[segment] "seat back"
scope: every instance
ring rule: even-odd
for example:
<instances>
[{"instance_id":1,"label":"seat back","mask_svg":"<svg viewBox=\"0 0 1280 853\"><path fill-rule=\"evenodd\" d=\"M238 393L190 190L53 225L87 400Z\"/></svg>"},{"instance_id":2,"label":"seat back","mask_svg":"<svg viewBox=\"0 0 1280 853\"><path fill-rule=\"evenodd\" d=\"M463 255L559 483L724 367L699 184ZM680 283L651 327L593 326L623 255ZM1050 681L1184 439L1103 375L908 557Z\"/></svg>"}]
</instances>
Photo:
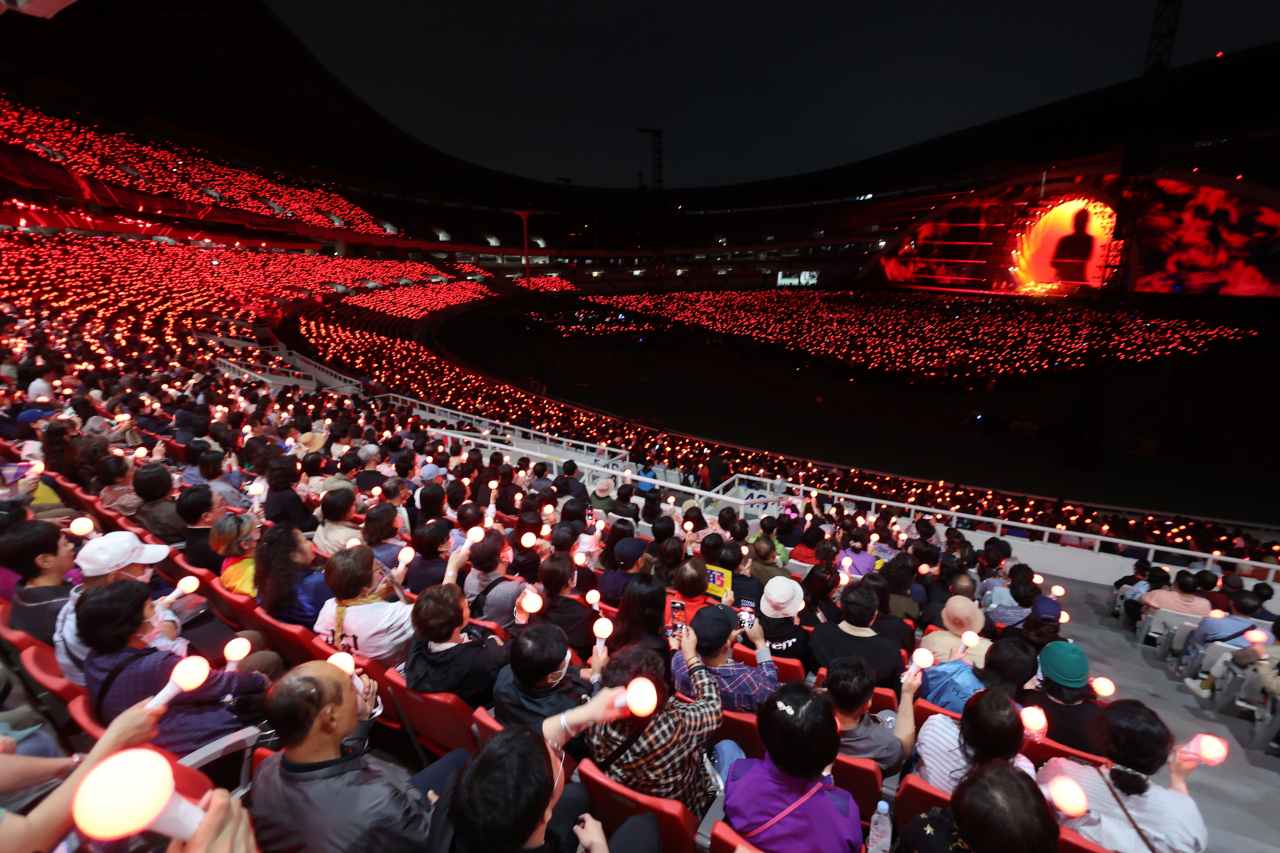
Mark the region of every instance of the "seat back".
<instances>
[{"instance_id":1,"label":"seat back","mask_svg":"<svg viewBox=\"0 0 1280 853\"><path fill-rule=\"evenodd\" d=\"M744 839L723 821L716 821L713 827L710 843L710 853L738 853L743 850L747 853L762 853L759 849Z\"/></svg>"},{"instance_id":2,"label":"seat back","mask_svg":"<svg viewBox=\"0 0 1280 853\"><path fill-rule=\"evenodd\" d=\"M1084 838L1069 828L1061 827L1057 849L1058 853L1109 853L1108 850Z\"/></svg>"},{"instance_id":3,"label":"seat back","mask_svg":"<svg viewBox=\"0 0 1280 853\"><path fill-rule=\"evenodd\" d=\"M449 693L425 694L409 689L402 675L393 669L386 669L381 676L380 683L387 686L402 713L402 721L410 727L421 743L434 753L441 756L454 749L460 748L472 753L476 752L476 742L471 730L473 710L456 695Z\"/></svg>"},{"instance_id":4,"label":"seat back","mask_svg":"<svg viewBox=\"0 0 1280 853\"><path fill-rule=\"evenodd\" d=\"M1105 768L1111 767L1114 763L1106 758L1077 750L1047 738L1043 738L1038 741L1027 736L1023 742L1022 752L1037 768L1050 759L1056 757L1064 757Z\"/></svg>"},{"instance_id":5,"label":"seat back","mask_svg":"<svg viewBox=\"0 0 1280 853\"><path fill-rule=\"evenodd\" d=\"M264 631L256 613L258 607L256 599L249 595L232 592L222 584L220 578L213 578L209 585L209 599L218 601L213 604L215 611L221 615L224 610L234 619L234 624L243 630L253 630Z\"/></svg>"},{"instance_id":6,"label":"seat back","mask_svg":"<svg viewBox=\"0 0 1280 853\"><path fill-rule=\"evenodd\" d=\"M939 626L931 624L925 627L924 634L926 636L937 631L944 630Z\"/></svg>"},{"instance_id":7,"label":"seat back","mask_svg":"<svg viewBox=\"0 0 1280 853\"><path fill-rule=\"evenodd\" d=\"M50 647L38 641L21 652L21 660L23 667L34 680L64 703L68 703L77 696L87 694L87 690L65 678L58 664L55 651Z\"/></svg>"},{"instance_id":8,"label":"seat back","mask_svg":"<svg viewBox=\"0 0 1280 853\"><path fill-rule=\"evenodd\" d=\"M755 713L736 712L723 710L721 726L712 735L711 741L732 740L738 744L749 758L760 759L764 757L766 750L758 731Z\"/></svg>"},{"instance_id":9,"label":"seat back","mask_svg":"<svg viewBox=\"0 0 1280 853\"><path fill-rule=\"evenodd\" d=\"M311 631L301 626L280 622L260 607L256 610L255 615L263 630L267 635L272 646L291 664L297 665L317 658L317 653L311 642L316 635Z\"/></svg>"},{"instance_id":10,"label":"seat back","mask_svg":"<svg viewBox=\"0 0 1280 853\"><path fill-rule=\"evenodd\" d=\"M871 713L879 713L883 711L894 711L898 708L899 702L898 698L891 689L882 687L876 687L873 693L870 710Z\"/></svg>"},{"instance_id":11,"label":"seat back","mask_svg":"<svg viewBox=\"0 0 1280 853\"><path fill-rule=\"evenodd\" d=\"M871 816L876 810L877 805L881 798L883 783L882 771L877 763L870 759L852 757L841 754L837 758L832 768L833 780L837 786L849 792L857 803L861 821L869 826Z\"/></svg>"},{"instance_id":12,"label":"seat back","mask_svg":"<svg viewBox=\"0 0 1280 853\"><path fill-rule=\"evenodd\" d=\"M944 808L949 807L949 797L941 791L928 784L913 774L909 774L903 778L897 792L895 806L897 824L900 830L917 816L928 813L933 807Z\"/></svg>"},{"instance_id":13,"label":"seat back","mask_svg":"<svg viewBox=\"0 0 1280 853\"><path fill-rule=\"evenodd\" d=\"M96 718L90 705L88 691L73 698L67 705L67 711L72 718L83 731L95 740L100 739L105 732L105 728Z\"/></svg>"},{"instance_id":14,"label":"seat back","mask_svg":"<svg viewBox=\"0 0 1280 853\"><path fill-rule=\"evenodd\" d=\"M779 683L788 683L794 681L804 681L806 674L804 667L798 659L774 657L773 660L776 666ZM755 649L751 648L740 643L735 643L731 651L733 659L748 666L754 667L758 665Z\"/></svg>"},{"instance_id":15,"label":"seat back","mask_svg":"<svg viewBox=\"0 0 1280 853\"><path fill-rule=\"evenodd\" d=\"M473 713L473 718L482 740L486 740L501 731L505 728L483 707L478 707Z\"/></svg>"},{"instance_id":16,"label":"seat back","mask_svg":"<svg viewBox=\"0 0 1280 853\"><path fill-rule=\"evenodd\" d=\"M917 730L929 716L936 714L944 714L958 720L960 719L961 715L933 704L922 699L916 698L913 704L913 709Z\"/></svg>"},{"instance_id":17,"label":"seat back","mask_svg":"<svg viewBox=\"0 0 1280 853\"><path fill-rule=\"evenodd\" d=\"M695 837L698 827L698 821L685 805L678 801L650 796L633 791L603 774L591 760L583 760L579 766L580 778L589 795L592 815L601 821L607 835L615 832L628 817L652 812L657 818L663 853L696 853Z\"/></svg>"}]
</instances>

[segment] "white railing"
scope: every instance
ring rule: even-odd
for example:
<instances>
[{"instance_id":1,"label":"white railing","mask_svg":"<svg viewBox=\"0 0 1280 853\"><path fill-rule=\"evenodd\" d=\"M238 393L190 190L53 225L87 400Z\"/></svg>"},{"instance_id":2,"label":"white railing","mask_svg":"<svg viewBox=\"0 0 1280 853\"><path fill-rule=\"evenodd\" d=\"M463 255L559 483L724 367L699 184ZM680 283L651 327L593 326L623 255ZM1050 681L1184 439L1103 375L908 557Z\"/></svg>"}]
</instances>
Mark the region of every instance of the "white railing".
<instances>
[{"instance_id":1,"label":"white railing","mask_svg":"<svg viewBox=\"0 0 1280 853\"><path fill-rule=\"evenodd\" d=\"M601 448L602 452L591 452L575 453L572 448L546 445L534 439L523 439L510 436L498 436L510 439L510 444L495 440L493 432L488 436L467 432L435 429L429 431L433 435L441 435L454 441L467 442L477 446L485 446L497 450L519 451L519 455L537 456L547 462L553 475L562 472L564 462L571 459L578 465L589 465L618 473L627 468L627 455L623 450L612 448Z\"/></svg>"},{"instance_id":2,"label":"white railing","mask_svg":"<svg viewBox=\"0 0 1280 853\"><path fill-rule=\"evenodd\" d=\"M285 386L296 385L313 390L317 388L318 384L315 379L302 373L302 377L272 372L267 366L252 366L242 362L238 362L219 357L214 360L219 368L229 375L247 376L272 385Z\"/></svg>"},{"instance_id":3,"label":"white railing","mask_svg":"<svg viewBox=\"0 0 1280 853\"><path fill-rule=\"evenodd\" d=\"M359 380L353 377L335 370L308 358L293 350L284 350L278 354L292 365L305 369L309 373L324 380L322 384L328 390L343 394L359 392L363 387Z\"/></svg>"}]
</instances>

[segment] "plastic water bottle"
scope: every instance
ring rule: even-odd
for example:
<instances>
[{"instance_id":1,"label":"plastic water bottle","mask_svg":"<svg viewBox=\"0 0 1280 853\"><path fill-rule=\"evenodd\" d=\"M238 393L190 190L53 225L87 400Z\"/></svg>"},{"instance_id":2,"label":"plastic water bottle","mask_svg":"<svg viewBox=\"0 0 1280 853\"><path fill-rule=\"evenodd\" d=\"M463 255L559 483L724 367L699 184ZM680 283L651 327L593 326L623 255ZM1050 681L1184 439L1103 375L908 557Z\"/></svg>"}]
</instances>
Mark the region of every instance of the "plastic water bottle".
<instances>
[{"instance_id":1,"label":"plastic water bottle","mask_svg":"<svg viewBox=\"0 0 1280 853\"><path fill-rule=\"evenodd\" d=\"M892 825L888 814L889 808L887 801L879 801L876 813L871 816L869 838L867 844L867 853L888 853L891 844L892 834Z\"/></svg>"}]
</instances>

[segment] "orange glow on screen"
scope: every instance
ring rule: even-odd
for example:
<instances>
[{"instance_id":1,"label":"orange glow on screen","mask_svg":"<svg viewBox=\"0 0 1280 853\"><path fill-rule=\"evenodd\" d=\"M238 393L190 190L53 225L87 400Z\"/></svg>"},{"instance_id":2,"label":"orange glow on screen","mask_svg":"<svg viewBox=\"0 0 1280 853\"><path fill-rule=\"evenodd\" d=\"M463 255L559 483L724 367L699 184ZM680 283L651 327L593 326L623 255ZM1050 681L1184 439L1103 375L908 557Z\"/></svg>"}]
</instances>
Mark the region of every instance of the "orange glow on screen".
<instances>
[{"instance_id":1,"label":"orange glow on screen","mask_svg":"<svg viewBox=\"0 0 1280 853\"><path fill-rule=\"evenodd\" d=\"M1090 287L1099 287L1105 278L1105 262L1115 223L1115 213L1109 206L1101 202L1078 198L1061 202L1042 215L1018 240L1012 255L1012 274L1021 291L1052 290L1053 286L1064 280L1054 259L1061 241L1076 232L1076 216L1082 210L1087 211L1088 221L1084 232L1092 238L1092 250L1087 261L1083 265L1083 282ZM1074 280L1067 275L1066 280Z\"/></svg>"}]
</instances>

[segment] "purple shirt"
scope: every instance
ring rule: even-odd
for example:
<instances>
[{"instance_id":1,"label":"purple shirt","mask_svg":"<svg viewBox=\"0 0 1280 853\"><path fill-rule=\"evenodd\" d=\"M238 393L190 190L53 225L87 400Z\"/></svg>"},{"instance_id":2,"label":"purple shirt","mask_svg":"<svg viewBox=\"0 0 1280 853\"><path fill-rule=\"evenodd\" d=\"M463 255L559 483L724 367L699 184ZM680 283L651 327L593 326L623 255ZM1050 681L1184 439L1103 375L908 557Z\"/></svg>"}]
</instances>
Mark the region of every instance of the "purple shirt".
<instances>
[{"instance_id":1,"label":"purple shirt","mask_svg":"<svg viewBox=\"0 0 1280 853\"><path fill-rule=\"evenodd\" d=\"M808 853L815 850L831 853L860 851L864 842L858 807L851 794L834 786L830 775L823 778L824 786L797 808L762 832L748 839L751 844L770 853ZM729 768L724 804L726 821L740 834L745 835L768 822L806 794L818 780L794 777L780 771L767 754L764 760L740 759Z\"/></svg>"},{"instance_id":2,"label":"purple shirt","mask_svg":"<svg viewBox=\"0 0 1280 853\"><path fill-rule=\"evenodd\" d=\"M862 576L873 572L877 561L875 556L865 551L855 551L851 549L839 551L835 564L840 571L845 571L852 576ZM844 569L843 562L846 557L850 558L852 562L848 570Z\"/></svg>"}]
</instances>

